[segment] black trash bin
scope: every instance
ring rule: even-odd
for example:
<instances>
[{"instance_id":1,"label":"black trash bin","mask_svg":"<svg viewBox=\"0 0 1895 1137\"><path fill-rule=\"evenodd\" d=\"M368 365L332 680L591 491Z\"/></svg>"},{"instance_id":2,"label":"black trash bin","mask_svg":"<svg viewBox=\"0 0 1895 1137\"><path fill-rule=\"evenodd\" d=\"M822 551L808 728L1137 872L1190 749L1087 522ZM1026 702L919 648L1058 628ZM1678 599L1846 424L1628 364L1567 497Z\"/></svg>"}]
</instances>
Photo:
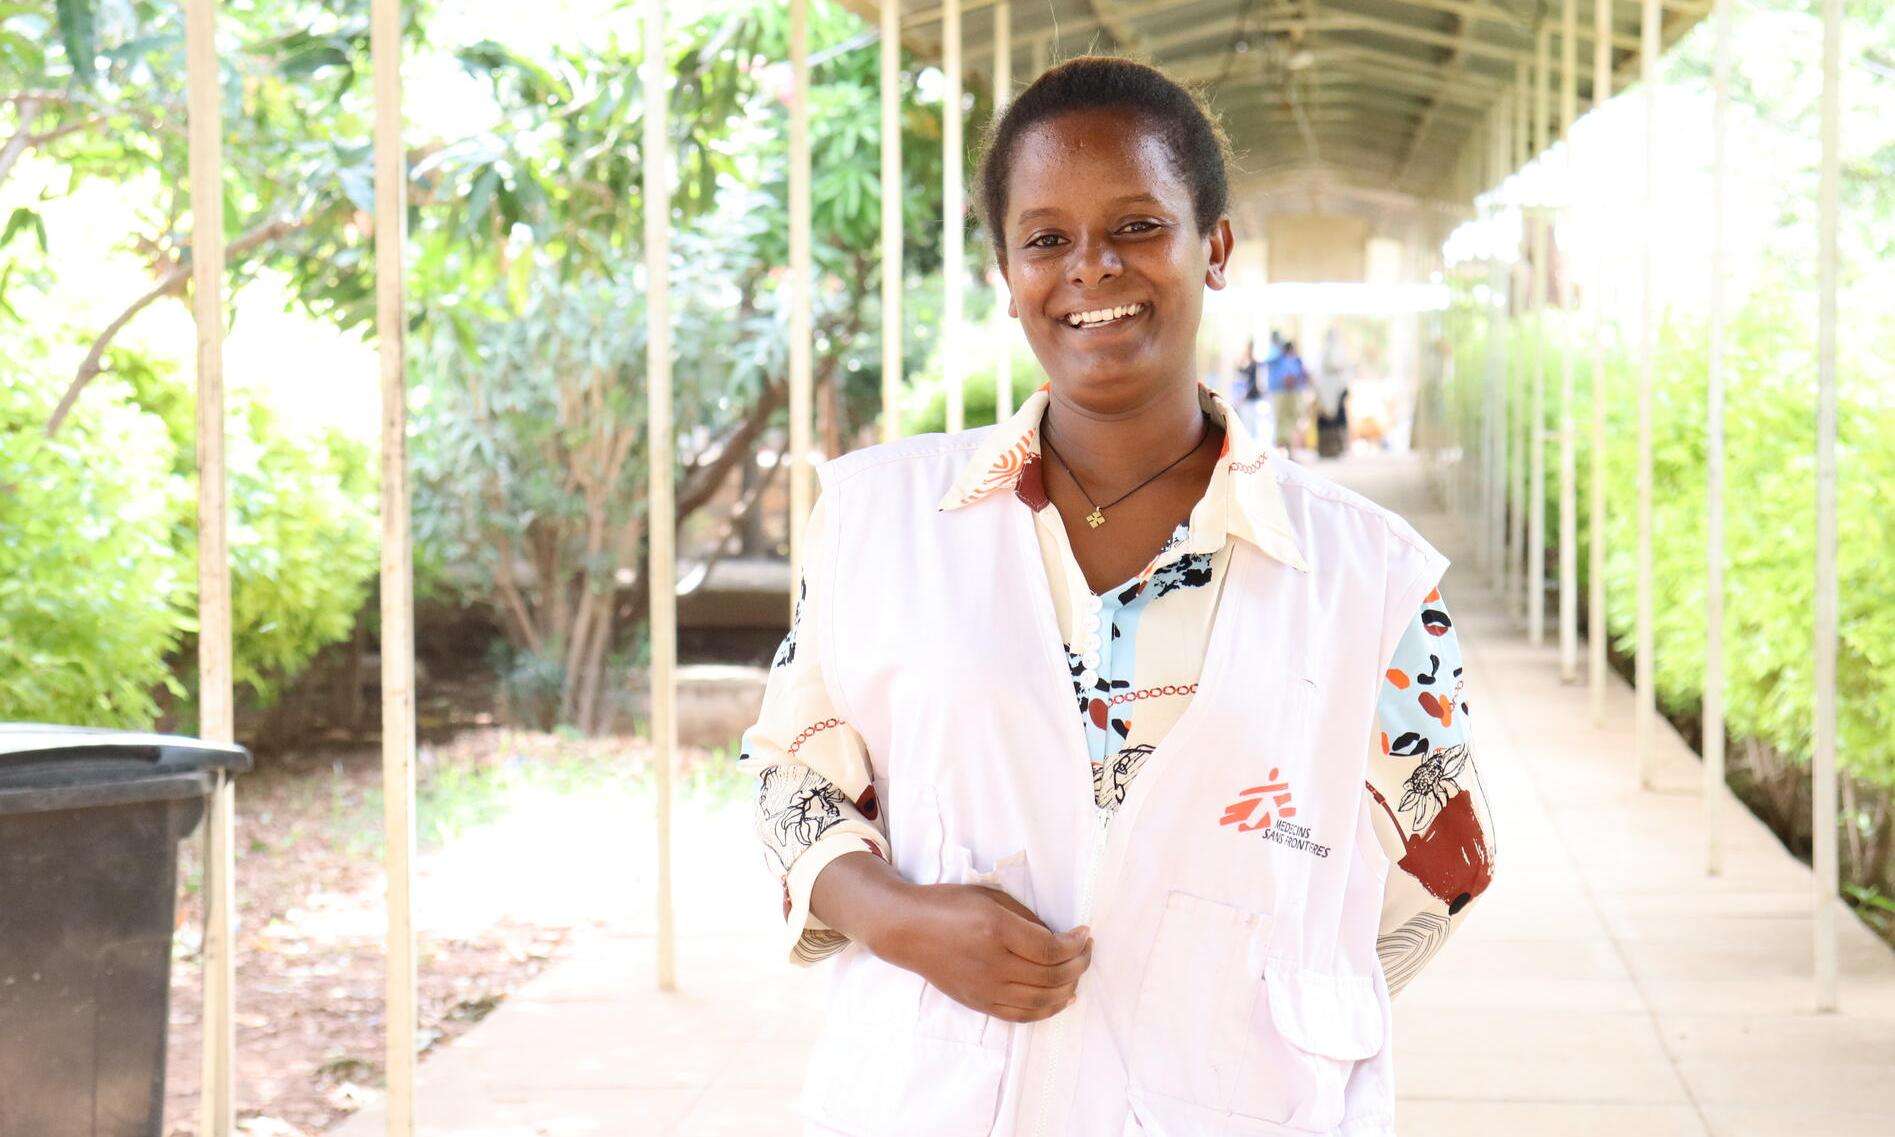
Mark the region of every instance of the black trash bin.
<instances>
[{"instance_id":1,"label":"black trash bin","mask_svg":"<svg viewBox=\"0 0 1895 1137\"><path fill-rule=\"evenodd\" d=\"M0 1137L159 1137L162 1120L171 943L175 916L177 843L196 828L218 771L247 772L252 761L245 748L174 736L27 724L0 724Z\"/></svg>"}]
</instances>

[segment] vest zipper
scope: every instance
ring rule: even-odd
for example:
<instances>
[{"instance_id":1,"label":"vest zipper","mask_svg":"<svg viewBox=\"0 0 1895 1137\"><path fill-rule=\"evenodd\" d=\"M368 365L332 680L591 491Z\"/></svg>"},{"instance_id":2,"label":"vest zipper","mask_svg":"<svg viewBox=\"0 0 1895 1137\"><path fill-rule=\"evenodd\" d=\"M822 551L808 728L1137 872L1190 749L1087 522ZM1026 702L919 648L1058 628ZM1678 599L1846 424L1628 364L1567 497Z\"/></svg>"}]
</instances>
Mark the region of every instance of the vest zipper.
<instances>
[{"instance_id":1,"label":"vest zipper","mask_svg":"<svg viewBox=\"0 0 1895 1137\"><path fill-rule=\"evenodd\" d=\"M1066 1038L1066 1025L1080 1004L1076 997L1074 1003L1051 1020L1046 1072L1035 1127L1035 1137L1046 1137L1054 1099L1053 1094L1061 1080ZM1098 872L1107 840L1112 813L1097 807L1096 803L1087 802L1094 812L1095 824L1082 878L1077 915L1074 926L1086 925L1091 920L1096 899Z\"/></svg>"}]
</instances>

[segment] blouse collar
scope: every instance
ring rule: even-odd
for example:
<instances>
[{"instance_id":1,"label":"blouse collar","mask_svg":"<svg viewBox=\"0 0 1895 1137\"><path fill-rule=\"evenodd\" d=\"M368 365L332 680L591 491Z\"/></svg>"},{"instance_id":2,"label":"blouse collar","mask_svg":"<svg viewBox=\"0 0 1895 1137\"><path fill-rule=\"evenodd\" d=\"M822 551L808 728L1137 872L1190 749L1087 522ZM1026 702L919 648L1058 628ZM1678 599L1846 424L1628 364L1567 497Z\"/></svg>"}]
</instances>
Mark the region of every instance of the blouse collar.
<instances>
[{"instance_id":1,"label":"blouse collar","mask_svg":"<svg viewBox=\"0 0 1895 1137\"><path fill-rule=\"evenodd\" d=\"M1224 398L1200 382L1197 387L1201 407L1225 432L1220 455L1205 492L1191 511L1183 553L1210 553L1222 547L1228 538L1242 538L1286 565L1305 572L1311 571L1295 540L1274 467L1279 460L1249 432ZM1048 505L1041 469L1040 424L1050 397L1050 384L1042 384L1009 418L987 433L939 504L941 511L958 509L1008 490L1035 512Z\"/></svg>"}]
</instances>

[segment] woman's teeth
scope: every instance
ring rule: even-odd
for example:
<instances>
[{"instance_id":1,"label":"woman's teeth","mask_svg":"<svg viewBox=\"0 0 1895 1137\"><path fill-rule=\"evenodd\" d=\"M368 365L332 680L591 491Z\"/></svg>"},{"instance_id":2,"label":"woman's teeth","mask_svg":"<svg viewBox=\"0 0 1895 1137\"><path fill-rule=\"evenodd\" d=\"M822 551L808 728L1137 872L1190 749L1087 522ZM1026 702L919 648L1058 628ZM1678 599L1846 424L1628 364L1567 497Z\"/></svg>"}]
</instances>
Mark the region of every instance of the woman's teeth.
<instances>
[{"instance_id":1,"label":"woman's teeth","mask_svg":"<svg viewBox=\"0 0 1895 1137\"><path fill-rule=\"evenodd\" d=\"M1144 309L1145 305L1141 303L1074 313L1065 318L1070 327L1078 328L1094 327L1138 314Z\"/></svg>"}]
</instances>

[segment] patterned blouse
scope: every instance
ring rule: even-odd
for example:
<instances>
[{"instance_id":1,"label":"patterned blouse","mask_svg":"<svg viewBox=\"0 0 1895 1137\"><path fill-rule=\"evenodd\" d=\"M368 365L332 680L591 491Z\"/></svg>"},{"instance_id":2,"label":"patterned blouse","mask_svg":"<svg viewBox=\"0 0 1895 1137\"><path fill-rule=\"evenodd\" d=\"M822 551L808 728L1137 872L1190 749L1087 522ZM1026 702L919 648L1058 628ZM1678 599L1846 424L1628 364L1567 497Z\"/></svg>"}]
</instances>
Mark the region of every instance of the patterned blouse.
<instances>
[{"instance_id":1,"label":"patterned blouse","mask_svg":"<svg viewBox=\"0 0 1895 1137\"><path fill-rule=\"evenodd\" d=\"M1194 693L1234 541L1249 541L1277 557L1297 557L1276 539L1282 507L1274 479L1231 478L1231 467L1252 469L1271 458L1219 395L1200 384L1200 404L1225 431L1223 451L1202 497L1143 571L1097 595L1088 586L1042 480L1038 424L1051 395L1043 385L975 451L939 507L950 509L1005 492L1032 512L1072 679L1075 712L1084 724L1098 809L1111 812ZM1461 654L1439 590L1427 597L1388 662L1370 738L1367 789L1378 815L1375 830L1393 866L1387 884L1377 947L1391 993L1400 989L1438 949L1491 878L1494 851L1487 806L1471 757ZM816 874L836 857L861 850L889 858L865 743L834 709L807 639L825 624L812 616L804 583L793 621L771 667L759 719L744 735L739 763L758 777L757 826L769 866L783 884L784 945L795 963L811 964L841 949L848 941L808 911ZM804 557L805 580L826 558L818 497Z\"/></svg>"}]
</instances>

